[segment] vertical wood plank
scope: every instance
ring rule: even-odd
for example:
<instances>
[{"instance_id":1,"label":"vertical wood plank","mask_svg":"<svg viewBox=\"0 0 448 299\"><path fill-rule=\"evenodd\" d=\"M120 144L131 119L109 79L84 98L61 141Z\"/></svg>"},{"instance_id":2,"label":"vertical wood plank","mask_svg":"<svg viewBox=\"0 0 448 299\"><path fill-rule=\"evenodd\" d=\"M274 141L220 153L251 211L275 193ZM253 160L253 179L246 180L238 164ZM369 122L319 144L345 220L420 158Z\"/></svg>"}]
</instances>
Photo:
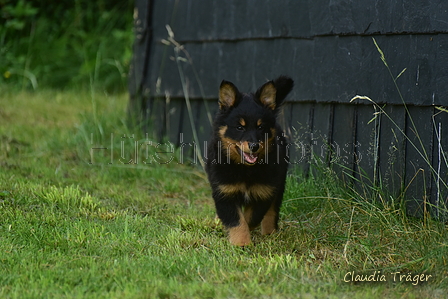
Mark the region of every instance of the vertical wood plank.
<instances>
[{"instance_id":1,"label":"vertical wood plank","mask_svg":"<svg viewBox=\"0 0 448 299\"><path fill-rule=\"evenodd\" d=\"M433 160L432 164L433 170L432 174L434 183L431 192L431 203L433 206L433 215L438 219L444 221L448 220L448 159L448 112L445 112L435 109L432 123L434 130Z\"/></svg>"},{"instance_id":2,"label":"vertical wood plank","mask_svg":"<svg viewBox=\"0 0 448 299\"><path fill-rule=\"evenodd\" d=\"M357 147L355 148L356 158L359 163L355 165L354 169L355 189L365 198L370 198L371 189L370 187L375 186L377 182L377 168L378 146L378 121L374 116L375 111L372 105L362 104L358 104L356 110L356 143Z\"/></svg>"},{"instance_id":3,"label":"vertical wood plank","mask_svg":"<svg viewBox=\"0 0 448 299\"><path fill-rule=\"evenodd\" d=\"M330 166L334 169L337 174L340 175L344 182L350 185L354 182L352 180L354 173L354 166L357 162L355 150L356 149L355 138L356 132L355 127L356 117L355 112L356 104L348 104L342 105L334 105L334 117L332 133L332 143L331 141L332 154L330 162Z\"/></svg>"},{"instance_id":4,"label":"vertical wood plank","mask_svg":"<svg viewBox=\"0 0 448 299\"><path fill-rule=\"evenodd\" d=\"M331 131L333 123L333 105L328 103L315 103L310 140L310 149L311 161L310 165L314 175L318 175L322 171L322 167L328 167L331 159Z\"/></svg>"},{"instance_id":5,"label":"vertical wood plank","mask_svg":"<svg viewBox=\"0 0 448 299\"><path fill-rule=\"evenodd\" d=\"M379 148L379 166L378 177L379 183L385 191L389 192L393 196L399 196L403 188L404 180L405 166L405 126L406 118L404 106L394 105L388 105L382 109L384 109L384 114L381 115L379 126L380 133Z\"/></svg>"},{"instance_id":6,"label":"vertical wood plank","mask_svg":"<svg viewBox=\"0 0 448 299\"><path fill-rule=\"evenodd\" d=\"M295 166L301 170L304 174L308 174L311 158L310 154L311 136L311 129L313 118L314 103L293 103L291 106L291 112L289 128L289 140L290 144L289 148L290 160L291 166Z\"/></svg>"},{"instance_id":7,"label":"vertical wood plank","mask_svg":"<svg viewBox=\"0 0 448 299\"><path fill-rule=\"evenodd\" d=\"M423 216L429 207L425 204L430 200L431 189L432 185L430 164L432 164L433 146L433 127L431 123L432 111L432 107L408 106L409 113L406 119L406 134L408 138L406 146L406 166L405 185L407 205L407 209L410 215L417 216Z\"/></svg>"}]
</instances>

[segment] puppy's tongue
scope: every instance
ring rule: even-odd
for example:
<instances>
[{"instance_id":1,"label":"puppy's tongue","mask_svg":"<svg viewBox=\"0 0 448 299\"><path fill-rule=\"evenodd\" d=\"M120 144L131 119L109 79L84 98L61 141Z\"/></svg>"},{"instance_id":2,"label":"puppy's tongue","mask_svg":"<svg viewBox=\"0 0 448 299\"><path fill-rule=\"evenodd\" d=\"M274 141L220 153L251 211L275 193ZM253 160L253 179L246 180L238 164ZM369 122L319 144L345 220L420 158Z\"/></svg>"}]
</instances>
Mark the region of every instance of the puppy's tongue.
<instances>
[{"instance_id":1,"label":"puppy's tongue","mask_svg":"<svg viewBox=\"0 0 448 299\"><path fill-rule=\"evenodd\" d=\"M245 159L248 163L253 164L256 162L258 157L257 154L250 154L243 152L244 159Z\"/></svg>"}]
</instances>

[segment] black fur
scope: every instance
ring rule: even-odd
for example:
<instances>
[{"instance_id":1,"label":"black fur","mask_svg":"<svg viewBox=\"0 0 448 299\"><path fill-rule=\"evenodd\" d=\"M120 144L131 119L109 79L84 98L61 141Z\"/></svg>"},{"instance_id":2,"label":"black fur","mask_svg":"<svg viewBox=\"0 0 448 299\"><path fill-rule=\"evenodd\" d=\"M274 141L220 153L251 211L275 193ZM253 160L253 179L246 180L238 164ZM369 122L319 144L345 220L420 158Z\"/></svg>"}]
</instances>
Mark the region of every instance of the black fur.
<instances>
[{"instance_id":1,"label":"black fur","mask_svg":"<svg viewBox=\"0 0 448 299\"><path fill-rule=\"evenodd\" d=\"M213 132L207 151L207 163L206 168L218 216L229 231L231 244L240 245L246 245L250 243L250 236L247 232L262 223L262 234L268 234L277 228L279 213L285 186L286 175L289 162L286 151L287 141L280 126L276 120L279 109L285 98L293 87L293 80L285 76L281 76L275 80L265 83L254 93L241 93L233 83L223 80L220 87L220 109L216 116L213 127Z\"/></svg>"}]
</instances>

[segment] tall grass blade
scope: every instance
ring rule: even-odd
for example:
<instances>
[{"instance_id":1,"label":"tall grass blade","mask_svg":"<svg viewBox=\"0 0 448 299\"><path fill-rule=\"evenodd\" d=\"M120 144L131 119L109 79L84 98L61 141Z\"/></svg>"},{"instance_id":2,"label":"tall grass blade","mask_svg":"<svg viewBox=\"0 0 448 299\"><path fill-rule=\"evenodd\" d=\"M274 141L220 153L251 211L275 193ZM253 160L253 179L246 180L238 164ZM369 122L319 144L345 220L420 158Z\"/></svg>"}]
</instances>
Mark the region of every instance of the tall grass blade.
<instances>
[{"instance_id":1,"label":"tall grass blade","mask_svg":"<svg viewBox=\"0 0 448 299\"><path fill-rule=\"evenodd\" d=\"M406 68L404 68L395 79L395 81L408 69Z\"/></svg>"},{"instance_id":2,"label":"tall grass blade","mask_svg":"<svg viewBox=\"0 0 448 299\"><path fill-rule=\"evenodd\" d=\"M174 46L175 59L179 73L181 81L184 96L187 108L191 130L192 130L193 138L197 146L195 148L195 158L197 157L203 169L205 169L205 165L202 156L202 152L200 147L200 143L197 132L192 111L186 79L180 62L188 62L188 60L178 54L185 48L174 39L174 34L170 26L166 24L166 28L168 32L169 37L168 41Z\"/></svg>"}]
</instances>

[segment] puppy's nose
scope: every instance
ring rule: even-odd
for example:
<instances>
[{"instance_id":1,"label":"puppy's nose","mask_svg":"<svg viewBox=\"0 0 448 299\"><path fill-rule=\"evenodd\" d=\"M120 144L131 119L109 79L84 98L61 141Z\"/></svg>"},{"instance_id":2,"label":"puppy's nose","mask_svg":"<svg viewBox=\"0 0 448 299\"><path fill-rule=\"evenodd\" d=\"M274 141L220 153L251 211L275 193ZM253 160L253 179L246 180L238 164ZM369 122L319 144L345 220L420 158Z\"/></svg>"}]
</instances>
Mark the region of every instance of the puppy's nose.
<instances>
[{"instance_id":1,"label":"puppy's nose","mask_svg":"<svg viewBox=\"0 0 448 299\"><path fill-rule=\"evenodd\" d=\"M259 144L257 143L249 143L249 147L251 152L256 152L259 148Z\"/></svg>"}]
</instances>

